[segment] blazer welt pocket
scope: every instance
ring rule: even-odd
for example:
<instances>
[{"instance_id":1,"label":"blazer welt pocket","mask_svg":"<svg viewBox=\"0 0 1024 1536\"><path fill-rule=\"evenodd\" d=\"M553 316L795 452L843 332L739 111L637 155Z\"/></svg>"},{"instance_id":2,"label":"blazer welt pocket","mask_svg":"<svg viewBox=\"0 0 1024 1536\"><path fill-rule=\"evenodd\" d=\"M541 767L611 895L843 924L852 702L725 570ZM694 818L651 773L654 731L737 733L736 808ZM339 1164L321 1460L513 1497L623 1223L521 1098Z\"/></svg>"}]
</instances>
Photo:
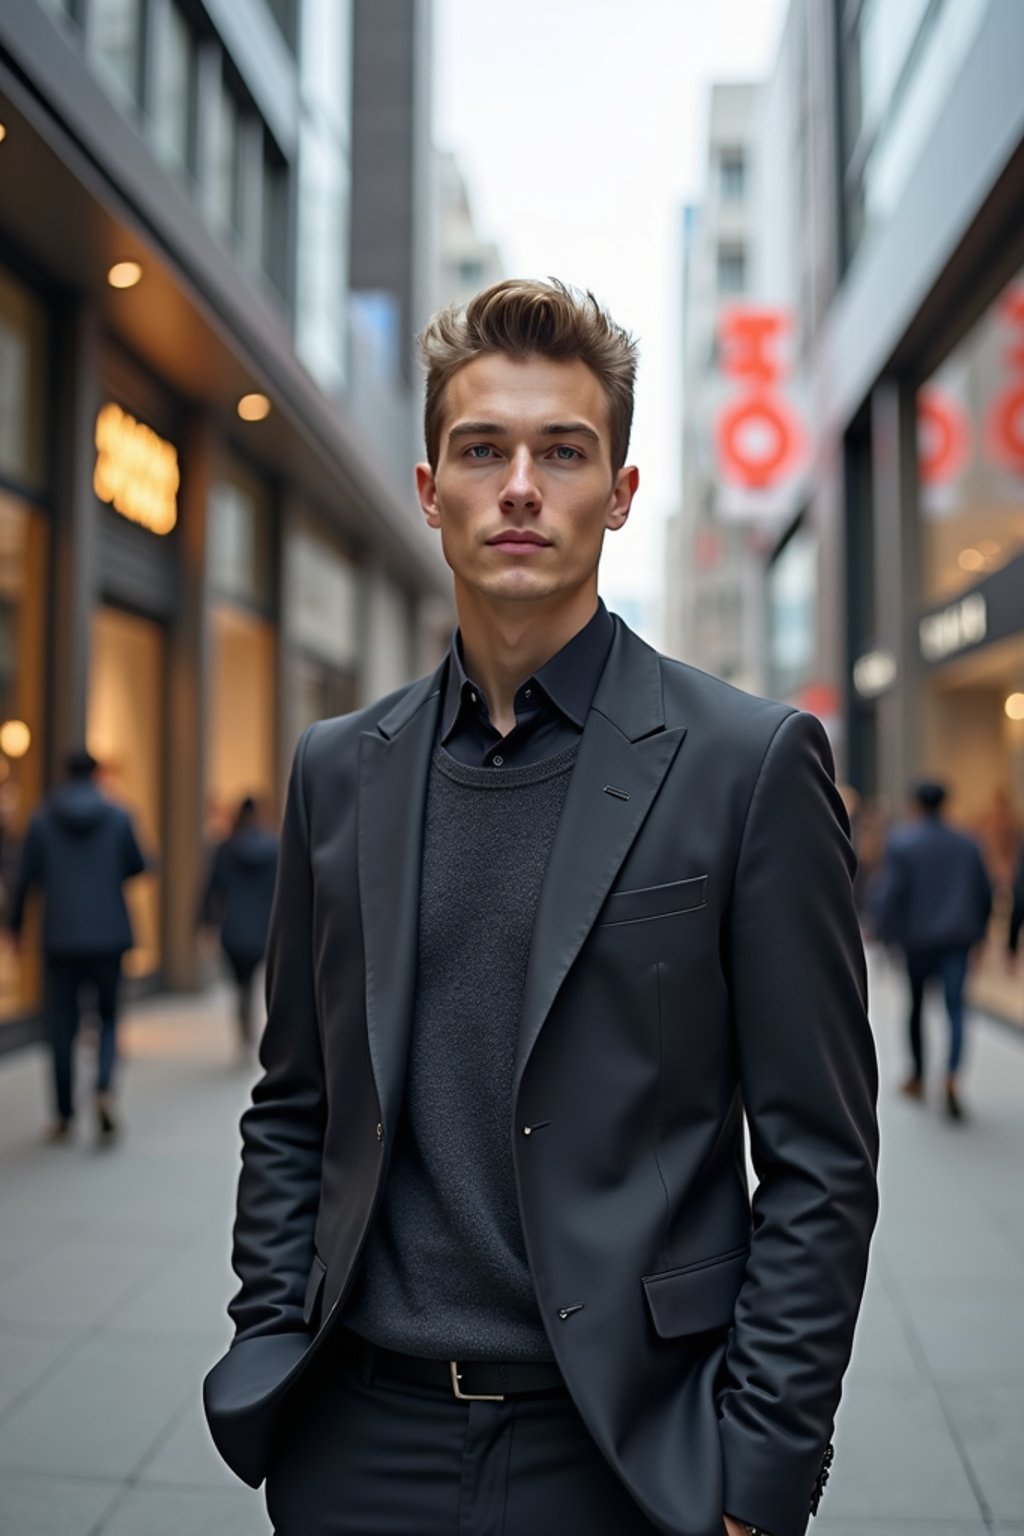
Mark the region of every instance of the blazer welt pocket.
<instances>
[{"instance_id":1,"label":"blazer welt pocket","mask_svg":"<svg viewBox=\"0 0 1024 1536\"><path fill-rule=\"evenodd\" d=\"M699 909L706 905L707 874L689 879L641 889L614 892L607 898L599 920L599 926L650 920Z\"/></svg>"},{"instance_id":2,"label":"blazer welt pocket","mask_svg":"<svg viewBox=\"0 0 1024 1536\"><path fill-rule=\"evenodd\" d=\"M315 1325L314 1321L326 1273L326 1267L318 1255L314 1256L306 1286L302 1314L304 1326Z\"/></svg>"},{"instance_id":3,"label":"blazer welt pocket","mask_svg":"<svg viewBox=\"0 0 1024 1536\"><path fill-rule=\"evenodd\" d=\"M729 1326L732 1321L737 1297L743 1281L749 1252L749 1244L724 1254L677 1269L644 1277L642 1282L654 1326L660 1338L673 1338Z\"/></svg>"}]
</instances>

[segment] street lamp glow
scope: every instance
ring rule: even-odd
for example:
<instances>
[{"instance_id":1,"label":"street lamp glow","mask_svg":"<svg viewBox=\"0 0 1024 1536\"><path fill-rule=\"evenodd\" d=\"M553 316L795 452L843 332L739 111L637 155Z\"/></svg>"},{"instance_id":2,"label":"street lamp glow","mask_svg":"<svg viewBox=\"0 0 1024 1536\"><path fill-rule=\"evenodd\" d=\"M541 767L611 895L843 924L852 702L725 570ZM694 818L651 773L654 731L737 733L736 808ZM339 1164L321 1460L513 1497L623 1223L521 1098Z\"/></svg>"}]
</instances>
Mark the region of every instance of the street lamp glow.
<instances>
[{"instance_id":1,"label":"street lamp glow","mask_svg":"<svg viewBox=\"0 0 1024 1536\"><path fill-rule=\"evenodd\" d=\"M249 393L240 398L237 405L237 413L242 420L256 422L264 420L270 413L271 405L267 396L261 393Z\"/></svg>"},{"instance_id":2,"label":"street lamp glow","mask_svg":"<svg viewBox=\"0 0 1024 1536\"><path fill-rule=\"evenodd\" d=\"M1024 693L1016 692L1007 697L1004 705L1005 713L1011 720L1018 721L1024 720Z\"/></svg>"},{"instance_id":3,"label":"street lamp glow","mask_svg":"<svg viewBox=\"0 0 1024 1536\"><path fill-rule=\"evenodd\" d=\"M126 260L114 264L108 271L107 278L109 285L116 289L128 289L138 284L142 276L142 267L137 261Z\"/></svg>"},{"instance_id":4,"label":"street lamp glow","mask_svg":"<svg viewBox=\"0 0 1024 1536\"><path fill-rule=\"evenodd\" d=\"M6 125L0 122L0 144L5 139L7 134L7 130Z\"/></svg>"},{"instance_id":5,"label":"street lamp glow","mask_svg":"<svg viewBox=\"0 0 1024 1536\"><path fill-rule=\"evenodd\" d=\"M984 554L976 548L970 547L962 550L958 557L958 563L963 570L971 572L977 572L985 568L986 562Z\"/></svg>"}]
</instances>

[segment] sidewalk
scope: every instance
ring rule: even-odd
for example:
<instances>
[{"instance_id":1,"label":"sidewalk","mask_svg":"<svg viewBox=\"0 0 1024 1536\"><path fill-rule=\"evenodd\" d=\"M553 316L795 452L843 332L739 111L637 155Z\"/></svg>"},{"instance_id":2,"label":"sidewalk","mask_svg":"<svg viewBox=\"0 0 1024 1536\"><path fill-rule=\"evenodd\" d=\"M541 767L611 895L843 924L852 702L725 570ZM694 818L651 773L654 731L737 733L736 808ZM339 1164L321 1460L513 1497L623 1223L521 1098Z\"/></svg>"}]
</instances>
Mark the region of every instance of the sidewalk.
<instances>
[{"instance_id":1,"label":"sidewalk","mask_svg":"<svg viewBox=\"0 0 1024 1536\"><path fill-rule=\"evenodd\" d=\"M225 998L140 1008L125 1031L124 1142L105 1152L94 1151L87 1125L75 1147L46 1147L38 1140L45 1102L42 1053L34 1051L0 1062L0 1529L4 1536L262 1536L270 1530L260 1499L222 1469L207 1441L199 1406L199 1381L228 1338L223 1307L234 1286L226 1255L238 1151L237 1122L253 1076L230 1065L233 1042ZM950 1127L932 1105L907 1104L892 1093L902 1067L899 981L883 968L873 978L874 1009L882 1063L883 1215L838 1433L835 1469L814 1531L824 1536L978 1536L987 1531L1024 1536L1024 1040L978 1020L969 1035L968 1123ZM937 1022L932 1057L941 1068Z\"/></svg>"}]
</instances>

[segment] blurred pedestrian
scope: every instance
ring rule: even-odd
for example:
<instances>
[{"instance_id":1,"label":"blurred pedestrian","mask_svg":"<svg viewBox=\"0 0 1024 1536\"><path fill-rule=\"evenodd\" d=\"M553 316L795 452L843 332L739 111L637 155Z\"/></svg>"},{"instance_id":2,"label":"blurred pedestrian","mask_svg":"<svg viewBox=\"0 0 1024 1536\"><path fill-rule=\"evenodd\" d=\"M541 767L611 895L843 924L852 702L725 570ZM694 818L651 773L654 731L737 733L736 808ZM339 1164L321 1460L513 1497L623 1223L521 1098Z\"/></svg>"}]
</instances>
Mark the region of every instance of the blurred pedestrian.
<instances>
[{"instance_id":1,"label":"blurred pedestrian","mask_svg":"<svg viewBox=\"0 0 1024 1536\"><path fill-rule=\"evenodd\" d=\"M1024 850L1021 851L1012 887L1012 897L1007 946L1007 953L1012 968L1016 968L1021 930L1024 926Z\"/></svg>"},{"instance_id":2,"label":"blurred pedestrian","mask_svg":"<svg viewBox=\"0 0 1024 1536\"><path fill-rule=\"evenodd\" d=\"M27 894L38 885L44 894L43 945L45 968L45 1011L53 1064L56 1117L48 1134L53 1142L69 1139L74 1117L73 1054L78 1027L81 990L86 984L94 991L99 1021L95 1107L99 1136L107 1142L116 1134L113 1094L119 985L123 955L134 943L122 884L147 868L128 811L105 798L95 782L98 764L88 751L77 748L66 759L67 782L51 794L30 819L8 923L16 943L20 943Z\"/></svg>"},{"instance_id":3,"label":"blurred pedestrian","mask_svg":"<svg viewBox=\"0 0 1024 1536\"><path fill-rule=\"evenodd\" d=\"M236 984L236 1013L241 1054L250 1055L254 1037L252 1010L255 977L265 955L277 867L278 839L263 823L259 802L252 796L245 797L238 808L230 835L216 847L201 905L200 924L219 927L220 944Z\"/></svg>"},{"instance_id":4,"label":"blurred pedestrian","mask_svg":"<svg viewBox=\"0 0 1024 1536\"><path fill-rule=\"evenodd\" d=\"M923 780L912 789L916 818L893 829L888 845L881 902L880 938L904 951L910 989L909 1040L913 1069L901 1088L908 1097L921 1098L924 1092L923 1000L928 981L934 977L942 982L949 1020L950 1038L946 1084L946 1109L952 1119L963 1116L958 1089L964 1030L963 993L971 950L984 939L992 907L992 890L980 848L973 837L946 824L942 814L947 795L945 784Z\"/></svg>"}]
</instances>

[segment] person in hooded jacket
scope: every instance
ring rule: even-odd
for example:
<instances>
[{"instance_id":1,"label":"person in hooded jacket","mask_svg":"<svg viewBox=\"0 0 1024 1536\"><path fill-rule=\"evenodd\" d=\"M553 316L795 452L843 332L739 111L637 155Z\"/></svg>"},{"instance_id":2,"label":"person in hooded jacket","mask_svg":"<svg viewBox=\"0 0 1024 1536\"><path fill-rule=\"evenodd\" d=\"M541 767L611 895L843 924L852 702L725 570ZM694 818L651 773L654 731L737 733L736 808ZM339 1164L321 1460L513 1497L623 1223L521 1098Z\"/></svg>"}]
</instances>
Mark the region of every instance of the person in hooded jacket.
<instances>
[{"instance_id":1,"label":"person in hooded jacket","mask_svg":"<svg viewBox=\"0 0 1024 1536\"><path fill-rule=\"evenodd\" d=\"M221 947L233 975L237 990L237 1016L240 1048L244 1057L250 1053L253 1042L252 1003L255 975L265 955L277 867L278 846L276 836L262 824L260 807L255 797L247 796L240 804L230 836L215 848L200 911L200 925L218 926Z\"/></svg>"},{"instance_id":2,"label":"person in hooded jacket","mask_svg":"<svg viewBox=\"0 0 1024 1536\"><path fill-rule=\"evenodd\" d=\"M124 881L143 873L147 866L128 812L105 797L95 782L98 763L85 749L76 749L66 759L67 782L51 794L33 814L27 831L8 922L15 943L20 943L26 900L33 887L40 886L44 896L43 943L45 970L45 1012L52 1054L56 1117L48 1135L52 1141L66 1141L74 1124L73 1052L79 1021L79 998L85 983L95 989L100 1028L94 1101L100 1138L108 1142L116 1133L112 1088L115 1068L118 997L123 955L134 942L123 890Z\"/></svg>"}]
</instances>

